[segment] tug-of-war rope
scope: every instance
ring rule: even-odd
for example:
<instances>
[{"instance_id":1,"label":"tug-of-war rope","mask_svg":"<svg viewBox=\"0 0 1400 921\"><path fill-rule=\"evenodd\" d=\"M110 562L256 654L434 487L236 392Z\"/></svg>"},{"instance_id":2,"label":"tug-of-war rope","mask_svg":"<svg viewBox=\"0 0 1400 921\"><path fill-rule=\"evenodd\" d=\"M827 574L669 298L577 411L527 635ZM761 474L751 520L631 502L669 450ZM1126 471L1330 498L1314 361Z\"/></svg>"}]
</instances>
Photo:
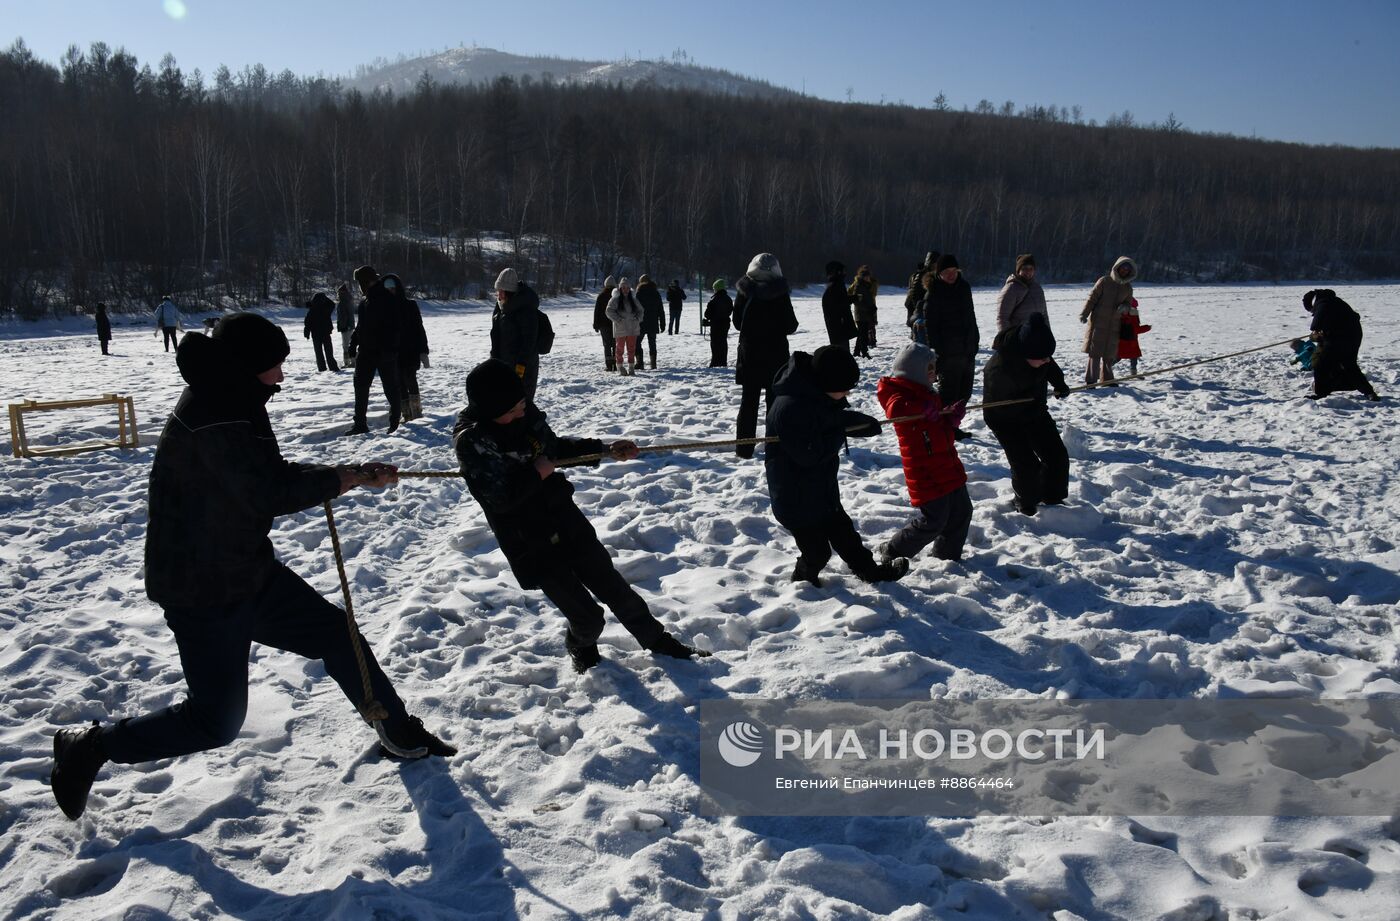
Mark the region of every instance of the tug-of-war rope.
<instances>
[{"instance_id":1,"label":"tug-of-war rope","mask_svg":"<svg viewBox=\"0 0 1400 921\"><path fill-rule=\"evenodd\" d=\"M343 596L347 625L363 684L364 700L359 709L366 722L379 728L387 717L384 707L373 696L369 674L354 614L341 544L330 501L324 505ZM1105 381L1068 388L1067 393L1080 392L1142 379L1185 369L1288 344L1298 337L1292 337L1284 340L1216 356ZM680 442L637 447L638 454L656 454L775 443L781 440L775 436L725 440ZM398 471L397 478L461 478L460 471ZM591 463L610 457L608 453L595 453L554 461L556 468ZM1039 401L1040 398L1022 398L966 405L965 410L996 408ZM884 420L881 425L915 421L926 418L920 414ZM950 413L952 408L944 408L941 413Z\"/></svg>"}]
</instances>

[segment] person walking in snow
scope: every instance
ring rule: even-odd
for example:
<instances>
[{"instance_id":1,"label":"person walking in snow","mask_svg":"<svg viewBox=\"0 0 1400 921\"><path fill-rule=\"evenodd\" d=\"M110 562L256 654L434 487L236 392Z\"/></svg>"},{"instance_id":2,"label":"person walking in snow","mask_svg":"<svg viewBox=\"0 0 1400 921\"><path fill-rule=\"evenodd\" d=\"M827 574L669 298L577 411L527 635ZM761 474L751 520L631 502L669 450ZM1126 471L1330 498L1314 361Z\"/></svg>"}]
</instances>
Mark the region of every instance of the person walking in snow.
<instances>
[{"instance_id":1,"label":"person walking in snow","mask_svg":"<svg viewBox=\"0 0 1400 921\"><path fill-rule=\"evenodd\" d=\"M1025 322L1032 313L1039 313L1048 317L1048 311L1043 286L1036 280L1037 268L1033 254L1022 254L1017 257L1013 274L1008 276L998 298L997 333L1013 326L1018 326Z\"/></svg>"},{"instance_id":2,"label":"person walking in snow","mask_svg":"<svg viewBox=\"0 0 1400 921\"><path fill-rule=\"evenodd\" d=\"M1057 399L1069 393L1062 371L1052 358L1056 344L1045 315L1035 313L1021 325L999 332L993 343L993 355L984 368L983 397L987 405L983 412L985 421L1004 450L1009 464L1016 505L1023 514L1034 515L1041 504L1051 505L1063 502L1068 493L1069 461L1067 451L1046 405L1046 387L1052 388ZM995 403L1016 400L1027 401L1009 406L991 406Z\"/></svg>"},{"instance_id":3,"label":"person walking in snow","mask_svg":"<svg viewBox=\"0 0 1400 921\"><path fill-rule=\"evenodd\" d=\"M468 404L460 415L451 435L463 478L481 508L522 589L540 589L559 609L568 623L563 642L576 671L581 673L602 662L597 642L605 626L601 600L645 649L659 655L686 659L709 654L681 643L652 615L645 601L616 570L610 555L573 499L574 488L553 463L561 458L602 453L620 461L637 457L637 446L623 439L606 445L595 439L562 438L552 431L543 412L528 399L522 383L509 366L493 359L477 365L466 378Z\"/></svg>"},{"instance_id":4,"label":"person walking in snow","mask_svg":"<svg viewBox=\"0 0 1400 921\"><path fill-rule=\"evenodd\" d=\"M1318 345L1312 360L1314 392L1309 398L1317 399L1339 391L1355 390L1367 395L1370 400L1377 401L1381 399L1357 363L1363 336L1361 320L1357 312L1331 289L1314 289L1302 296L1305 309L1312 314L1311 337Z\"/></svg>"},{"instance_id":5,"label":"person walking in snow","mask_svg":"<svg viewBox=\"0 0 1400 921\"><path fill-rule=\"evenodd\" d=\"M368 434L368 404L370 387L377 373L389 410L388 433L397 430L401 417L401 393L399 377L399 357L401 322L398 315L399 303L394 293L383 285L383 280L371 265L363 265L355 271L354 278L364 296L357 312L357 322L351 343L356 363L354 378L354 415L352 428L345 435Z\"/></svg>"},{"instance_id":6,"label":"person walking in snow","mask_svg":"<svg viewBox=\"0 0 1400 921\"><path fill-rule=\"evenodd\" d=\"M513 367L523 382L527 394L532 400L536 390L539 367L540 298L532 288L520 281L514 268L508 267L500 272L495 283L497 305L492 318L490 356Z\"/></svg>"},{"instance_id":7,"label":"person walking in snow","mask_svg":"<svg viewBox=\"0 0 1400 921\"><path fill-rule=\"evenodd\" d=\"M683 315L686 293L680 286L678 280L673 279L667 289L666 296L669 308L669 318L668 335L680 332L681 322Z\"/></svg>"},{"instance_id":8,"label":"person walking in snow","mask_svg":"<svg viewBox=\"0 0 1400 921\"><path fill-rule=\"evenodd\" d=\"M750 439L755 436L760 398L770 407L772 402L771 387L775 374L789 359L788 336L797 331L798 325L789 290L776 256L762 252L752 259L744 276L737 281L733 321L739 332L736 362L735 381L742 387L736 427L736 439ZM740 445L735 448L737 456L745 459L754 457L754 445Z\"/></svg>"},{"instance_id":9,"label":"person walking in snow","mask_svg":"<svg viewBox=\"0 0 1400 921\"><path fill-rule=\"evenodd\" d=\"M348 285L342 283L337 290L336 318L335 322L336 330L341 334L342 346L343 366L349 368L355 366L355 361L351 348L351 342L356 324L355 306Z\"/></svg>"},{"instance_id":10,"label":"person walking in snow","mask_svg":"<svg viewBox=\"0 0 1400 921\"><path fill-rule=\"evenodd\" d=\"M851 310L853 299L847 288L844 264L834 260L826 264L827 285L822 294L822 312L829 343L850 352L850 340L856 337L858 332Z\"/></svg>"},{"instance_id":11,"label":"person walking in snow","mask_svg":"<svg viewBox=\"0 0 1400 921\"><path fill-rule=\"evenodd\" d=\"M312 341L318 373L326 370L338 373L340 369L336 362L331 335L333 331L335 305L325 293L319 292L305 305L307 312L303 330L304 338Z\"/></svg>"},{"instance_id":12,"label":"person walking in snow","mask_svg":"<svg viewBox=\"0 0 1400 921\"><path fill-rule=\"evenodd\" d=\"M937 559L958 560L962 557L972 515L972 503L966 487L967 476L956 450L955 434L966 407L962 402L945 407L934 389L936 384L936 355L926 346L910 341L896 354L890 375L878 380L876 395L888 419L917 417L911 421L894 423L911 504L919 511L881 550L882 561L913 557L932 542Z\"/></svg>"},{"instance_id":13,"label":"person walking in snow","mask_svg":"<svg viewBox=\"0 0 1400 921\"><path fill-rule=\"evenodd\" d=\"M666 318L661 294L653 280L646 274L642 274L639 279L635 294L637 300L642 306L644 311L640 335L646 342L651 360L650 369L657 370L657 337L666 322ZM648 366L642 361L638 364L644 369Z\"/></svg>"},{"instance_id":14,"label":"person walking in snow","mask_svg":"<svg viewBox=\"0 0 1400 921\"><path fill-rule=\"evenodd\" d=\"M734 307L733 302L727 290L727 283L722 279L716 279L712 285L713 295L705 309L704 316L710 332L711 356L709 367L727 367L727 339Z\"/></svg>"},{"instance_id":15,"label":"person walking in snow","mask_svg":"<svg viewBox=\"0 0 1400 921\"><path fill-rule=\"evenodd\" d=\"M939 395L945 406L967 399L971 396L975 380L975 366L980 337L970 285L962 274L958 261L953 254L943 254L937 259L933 275L928 278L926 294L921 307L925 320L929 347L938 355ZM970 433L958 428L956 436L960 439L970 437Z\"/></svg>"},{"instance_id":16,"label":"person walking in snow","mask_svg":"<svg viewBox=\"0 0 1400 921\"><path fill-rule=\"evenodd\" d=\"M164 349L168 353L177 343L177 331L180 321L179 312L171 296L166 294L155 311L155 324L159 333L163 334Z\"/></svg>"},{"instance_id":17,"label":"person walking in snow","mask_svg":"<svg viewBox=\"0 0 1400 921\"><path fill-rule=\"evenodd\" d=\"M419 418L423 415L418 369L428 367L429 346L420 308L416 301L408 298L405 287L397 275L389 274L384 277L383 284L395 297L400 325L400 342L398 362L403 421Z\"/></svg>"},{"instance_id":18,"label":"person walking in snow","mask_svg":"<svg viewBox=\"0 0 1400 921\"><path fill-rule=\"evenodd\" d=\"M289 346L280 328L261 316L241 312L221 319L210 336L187 334L177 348L176 363L188 384L159 438L150 477L144 573L147 596L163 609L165 620L174 635L188 690L183 702L105 726L62 728L55 736L50 786L60 807L71 820L83 815L94 778L105 763L148 763L221 747L236 740L248 707L248 659L252 643L318 660L356 708L366 703L357 643L373 696L388 716L373 723L385 751L396 757L446 756L457 752L410 715L361 634L348 631L345 612L277 560L268 535L276 517L314 508L358 486L381 488L397 480L396 467L379 463L335 467L289 463L282 457L264 404L278 391Z\"/></svg>"},{"instance_id":19,"label":"person walking in snow","mask_svg":"<svg viewBox=\"0 0 1400 921\"><path fill-rule=\"evenodd\" d=\"M1142 355L1139 339L1140 335L1151 330L1151 325L1141 324L1137 298L1133 298L1129 304L1120 306L1120 327L1118 351L1118 359L1129 361L1130 374L1136 375L1138 370L1138 362Z\"/></svg>"},{"instance_id":20,"label":"person walking in snow","mask_svg":"<svg viewBox=\"0 0 1400 921\"><path fill-rule=\"evenodd\" d=\"M840 454L848 436L867 437L880 434L880 423L872 417L849 409L846 397L859 381L859 368L854 357L841 348L827 344L810 355L799 350L779 370L772 384L773 399L767 415L765 435L779 440L765 447L765 472L775 520L792 533L800 553L790 579L821 587L820 575L834 550L860 579L871 582L899 580L908 569L908 560L898 559L877 563L842 506L838 482Z\"/></svg>"},{"instance_id":21,"label":"person walking in snow","mask_svg":"<svg viewBox=\"0 0 1400 921\"><path fill-rule=\"evenodd\" d=\"M878 290L878 282L874 279L868 266L861 265L857 271L856 277L848 290L851 300L855 324L857 328L856 344L852 354L858 357L870 357L870 348L876 346L876 330L878 315L876 297Z\"/></svg>"},{"instance_id":22,"label":"person walking in snow","mask_svg":"<svg viewBox=\"0 0 1400 921\"><path fill-rule=\"evenodd\" d=\"M615 345L612 322L606 312L616 287L614 276L610 275L605 278L602 288L595 301L595 308L593 318L593 328L601 337L604 353L606 371L613 372L618 368L614 352Z\"/></svg>"},{"instance_id":23,"label":"person walking in snow","mask_svg":"<svg viewBox=\"0 0 1400 921\"><path fill-rule=\"evenodd\" d=\"M1132 280L1138 275L1135 264L1131 257L1123 256L1116 260L1109 274L1097 280L1080 314L1080 321L1087 324L1083 347L1087 360L1085 383L1091 385L1111 382L1114 378L1112 365L1117 360L1121 318L1120 307L1131 302L1133 298Z\"/></svg>"},{"instance_id":24,"label":"person walking in snow","mask_svg":"<svg viewBox=\"0 0 1400 921\"><path fill-rule=\"evenodd\" d=\"M936 251L929 251L910 276L904 305L906 310L906 325L910 330L911 340L927 345L927 331L925 318L921 307L927 288L924 276L935 271L936 264L941 254Z\"/></svg>"},{"instance_id":25,"label":"person walking in snow","mask_svg":"<svg viewBox=\"0 0 1400 921\"><path fill-rule=\"evenodd\" d=\"M622 277L606 309L606 316L611 323L615 349L615 365L620 375L629 376L634 375L637 362L638 338L641 332L644 316L644 309L632 289L628 278Z\"/></svg>"},{"instance_id":26,"label":"person walking in snow","mask_svg":"<svg viewBox=\"0 0 1400 921\"><path fill-rule=\"evenodd\" d=\"M98 303L96 308L95 323L102 355L109 355L109 343L112 338L112 333L110 320L107 314L107 309L105 303Z\"/></svg>"}]
</instances>

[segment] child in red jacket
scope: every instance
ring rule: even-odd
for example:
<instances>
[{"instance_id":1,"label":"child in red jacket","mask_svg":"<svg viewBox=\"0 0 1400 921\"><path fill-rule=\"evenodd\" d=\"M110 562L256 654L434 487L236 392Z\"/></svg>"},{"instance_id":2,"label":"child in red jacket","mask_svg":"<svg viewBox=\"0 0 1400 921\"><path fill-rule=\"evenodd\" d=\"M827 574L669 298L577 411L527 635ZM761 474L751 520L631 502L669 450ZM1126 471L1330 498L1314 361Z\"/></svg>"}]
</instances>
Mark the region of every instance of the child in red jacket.
<instances>
[{"instance_id":1,"label":"child in red jacket","mask_svg":"<svg viewBox=\"0 0 1400 921\"><path fill-rule=\"evenodd\" d=\"M1132 298L1131 303L1120 306L1120 335L1118 353L1118 360L1128 360L1130 365L1130 374L1137 375L1138 361L1142 354L1138 340L1139 334L1152 330L1152 326L1141 324L1137 298Z\"/></svg>"},{"instance_id":2,"label":"child in red jacket","mask_svg":"<svg viewBox=\"0 0 1400 921\"><path fill-rule=\"evenodd\" d=\"M964 415L965 400L952 404L947 413L934 388L936 357L933 351L918 342L909 342L896 355L890 376L879 379L876 394L888 419L917 416L917 420L895 423L911 502L921 513L910 520L881 550L882 559L910 558L932 542L938 559L960 560L973 514L971 501L966 486L967 476L955 448L955 432Z\"/></svg>"}]
</instances>

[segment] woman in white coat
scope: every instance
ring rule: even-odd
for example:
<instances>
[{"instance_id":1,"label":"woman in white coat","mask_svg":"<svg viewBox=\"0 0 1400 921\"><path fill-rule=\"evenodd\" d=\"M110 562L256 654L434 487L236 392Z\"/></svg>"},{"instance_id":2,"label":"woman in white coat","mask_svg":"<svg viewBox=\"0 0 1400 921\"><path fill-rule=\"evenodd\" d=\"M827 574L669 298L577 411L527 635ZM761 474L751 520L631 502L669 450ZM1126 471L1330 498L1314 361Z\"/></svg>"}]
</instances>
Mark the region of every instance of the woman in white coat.
<instances>
[{"instance_id":1,"label":"woman in white coat","mask_svg":"<svg viewBox=\"0 0 1400 921\"><path fill-rule=\"evenodd\" d=\"M614 358L619 373L628 376L634 374L638 338L641 332L644 309L634 294L629 279L624 277L620 281L605 311L607 318L612 322L614 342ZM627 363L623 363L624 350L627 356Z\"/></svg>"}]
</instances>

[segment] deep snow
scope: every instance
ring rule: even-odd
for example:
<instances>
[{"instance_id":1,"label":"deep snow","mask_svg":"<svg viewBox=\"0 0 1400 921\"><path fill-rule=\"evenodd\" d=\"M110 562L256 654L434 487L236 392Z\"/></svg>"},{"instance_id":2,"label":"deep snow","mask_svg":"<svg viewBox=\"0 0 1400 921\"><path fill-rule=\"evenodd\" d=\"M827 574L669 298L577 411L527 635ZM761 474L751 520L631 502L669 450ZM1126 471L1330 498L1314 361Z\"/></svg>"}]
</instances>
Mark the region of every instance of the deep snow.
<instances>
[{"instance_id":1,"label":"deep snow","mask_svg":"<svg viewBox=\"0 0 1400 921\"><path fill-rule=\"evenodd\" d=\"M316 663L254 647L250 715L238 741L224 750L101 774L82 822L65 821L47 791L49 737L58 726L128 715L178 700L183 687L173 641L141 588L146 479L155 440L182 382L147 326L119 326L109 359L79 322L0 330L4 400L134 392L145 447L39 461L0 462L0 585L0 918L592 917L1107 919L1388 918L1400 902L1400 822L1394 819L935 818L709 819L697 816L697 701L711 697L1355 696L1400 694L1396 625L1400 562L1395 395L1400 389L1394 286L1340 287L1367 324L1362 364L1387 401L1373 406L1350 394L1311 403L1284 347L1053 404L1074 462L1070 503L1028 519L1012 511L1005 460L975 412L962 450L976 511L966 560L954 565L920 557L903 583L880 590L857 581L836 561L822 590L788 583L794 545L769 515L761 460L738 462L727 452L663 455L570 472L580 502L625 573L668 624L716 654L702 664L652 660L613 622L603 637L604 665L579 679L562 656L562 619L538 593L519 591L476 504L457 480L419 480L338 500L337 514L362 627L411 709L462 747L456 759L401 765L378 758L372 738ZM543 364L539 401L558 432L657 441L732 437L733 371L710 369L691 300L683 336L661 336L661 371L606 377L588 301L550 304L557 344ZM489 311L480 304L424 307L434 366L420 373L428 416L385 437L382 397L371 398L372 437L339 440L350 419L350 375L317 374L295 310L277 313L294 344L286 385L269 407L287 457L314 461L387 460L412 469L446 469L465 370L485 356ZM1305 333L1300 287L1142 287L1144 370ZM871 543L890 535L910 513L893 435L853 443L840 475L847 508ZM325 518L315 510L280 520L273 542L288 565L339 601ZM902 336L900 292L883 292L881 340L854 403L878 415L872 389ZM1062 365L1076 377L1083 287L1048 289ZM817 299L803 297L795 349L824 343ZM977 291L984 346L990 343L996 290ZM75 412L86 439L115 421Z\"/></svg>"}]
</instances>

